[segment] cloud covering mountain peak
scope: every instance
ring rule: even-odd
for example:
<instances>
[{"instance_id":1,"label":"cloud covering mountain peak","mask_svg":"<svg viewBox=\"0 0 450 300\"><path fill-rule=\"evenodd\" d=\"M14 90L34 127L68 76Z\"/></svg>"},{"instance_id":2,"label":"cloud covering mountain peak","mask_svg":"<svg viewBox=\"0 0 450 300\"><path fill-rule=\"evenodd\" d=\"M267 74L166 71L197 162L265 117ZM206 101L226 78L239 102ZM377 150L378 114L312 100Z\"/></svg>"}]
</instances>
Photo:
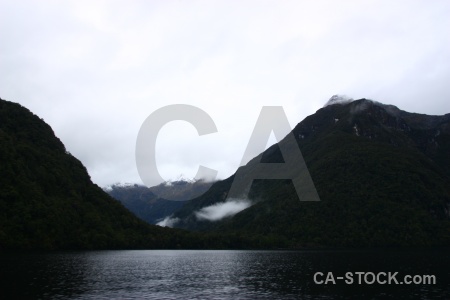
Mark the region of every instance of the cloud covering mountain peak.
<instances>
[{"instance_id":1,"label":"cloud covering mountain peak","mask_svg":"<svg viewBox=\"0 0 450 300\"><path fill-rule=\"evenodd\" d=\"M336 94L331 97L323 107L324 107L335 104L347 104L353 101L354 101L354 99L345 95L340 95Z\"/></svg>"}]
</instances>

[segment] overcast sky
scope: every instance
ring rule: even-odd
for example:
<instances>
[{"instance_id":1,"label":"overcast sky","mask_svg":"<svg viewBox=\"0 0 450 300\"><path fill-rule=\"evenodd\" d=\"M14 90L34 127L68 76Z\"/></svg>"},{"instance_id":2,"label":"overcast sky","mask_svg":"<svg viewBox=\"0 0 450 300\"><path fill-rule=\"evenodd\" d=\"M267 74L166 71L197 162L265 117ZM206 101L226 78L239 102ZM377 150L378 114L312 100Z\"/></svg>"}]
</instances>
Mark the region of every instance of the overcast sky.
<instances>
[{"instance_id":1,"label":"overcast sky","mask_svg":"<svg viewBox=\"0 0 450 300\"><path fill-rule=\"evenodd\" d=\"M134 153L138 131L147 116L159 108L172 104L191 104L210 114L218 129L217 133L199 137L194 127L185 121L174 121L162 128L157 141L157 161L160 172L165 179L173 179L182 173L187 177L195 176L199 164L218 170L218 178L229 177L238 167L262 106L267 105L282 105L292 127L323 106L333 94L344 94L354 98L368 98L395 105L404 110L429 114L450 113L450 1L390 1L85 1L0 1L0 98L23 104L50 125L69 151L86 166L94 182L102 186L118 182L141 183L136 167Z\"/></svg>"}]
</instances>

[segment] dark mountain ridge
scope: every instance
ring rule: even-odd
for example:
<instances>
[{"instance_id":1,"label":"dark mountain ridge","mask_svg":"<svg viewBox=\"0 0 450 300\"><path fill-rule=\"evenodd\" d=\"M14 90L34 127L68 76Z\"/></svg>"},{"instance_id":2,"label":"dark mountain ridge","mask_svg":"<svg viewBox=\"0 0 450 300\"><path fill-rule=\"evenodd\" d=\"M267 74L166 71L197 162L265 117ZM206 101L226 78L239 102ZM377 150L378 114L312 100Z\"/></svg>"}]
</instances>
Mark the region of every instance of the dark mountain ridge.
<instances>
[{"instance_id":1,"label":"dark mountain ridge","mask_svg":"<svg viewBox=\"0 0 450 300\"><path fill-rule=\"evenodd\" d=\"M80 161L67 152L63 144L54 134L53 130L41 119L19 104L0 99L0 250L34 250L145 248L161 248L206 247L198 236L190 235L181 231L149 225L140 220L91 181L86 169Z\"/></svg>"},{"instance_id":2,"label":"dark mountain ridge","mask_svg":"<svg viewBox=\"0 0 450 300\"><path fill-rule=\"evenodd\" d=\"M199 220L195 213L205 207L224 202L235 175L216 183L202 196L191 201L174 215L181 220L175 225L182 228L223 232L237 232L260 236L267 241L290 247L298 247L306 245L335 246L401 246L450 244L449 208L450 204L450 115L430 116L405 112L393 106L361 99L326 106L304 119L292 131L301 150L321 200L317 202L299 201L290 180L254 180L249 197L255 204L232 217L216 222ZM244 172L259 161L267 163L284 162L277 143L241 168Z\"/></svg>"}]
</instances>

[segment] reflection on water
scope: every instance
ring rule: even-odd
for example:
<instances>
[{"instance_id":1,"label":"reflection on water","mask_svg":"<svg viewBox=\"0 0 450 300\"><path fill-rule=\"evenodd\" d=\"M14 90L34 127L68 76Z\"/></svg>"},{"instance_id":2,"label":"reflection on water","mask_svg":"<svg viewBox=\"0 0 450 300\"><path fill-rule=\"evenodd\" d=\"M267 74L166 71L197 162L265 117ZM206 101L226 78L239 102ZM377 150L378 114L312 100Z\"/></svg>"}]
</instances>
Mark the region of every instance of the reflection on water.
<instances>
[{"instance_id":1,"label":"reflection on water","mask_svg":"<svg viewBox=\"0 0 450 300\"><path fill-rule=\"evenodd\" d=\"M17 298L22 299L63 299L72 298L95 299L231 299L349 299L397 299L406 298L429 299L444 298L450 294L450 257L445 249L438 250L388 250L328 251L201 251L172 250L71 252L46 254L0 254L1 299ZM313 282L314 272L332 272L336 276L342 276L347 272L399 272L399 276L407 275L426 274L436 275L437 285L403 285L359 284L347 285L341 280L335 284L318 285Z\"/></svg>"}]
</instances>

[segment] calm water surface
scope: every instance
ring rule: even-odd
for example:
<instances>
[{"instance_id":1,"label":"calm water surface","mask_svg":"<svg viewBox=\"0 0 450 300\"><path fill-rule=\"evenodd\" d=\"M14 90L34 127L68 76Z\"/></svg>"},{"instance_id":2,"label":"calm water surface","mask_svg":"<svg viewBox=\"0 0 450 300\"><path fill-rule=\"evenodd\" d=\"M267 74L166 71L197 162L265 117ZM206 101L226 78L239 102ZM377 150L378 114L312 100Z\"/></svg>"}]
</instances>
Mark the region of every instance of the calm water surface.
<instances>
[{"instance_id":1,"label":"calm water surface","mask_svg":"<svg viewBox=\"0 0 450 300\"><path fill-rule=\"evenodd\" d=\"M44 254L0 254L0 274L1 286L0 299L450 299L450 257L447 250L402 250L315 251L217 251L171 250L71 252ZM347 285L343 280L337 280L335 284L319 285L314 283L313 276L316 272L332 272L336 276L344 276L346 272L360 272L399 272L398 279L402 279L404 275L435 275L437 280L436 285L417 285L357 284Z\"/></svg>"}]
</instances>

